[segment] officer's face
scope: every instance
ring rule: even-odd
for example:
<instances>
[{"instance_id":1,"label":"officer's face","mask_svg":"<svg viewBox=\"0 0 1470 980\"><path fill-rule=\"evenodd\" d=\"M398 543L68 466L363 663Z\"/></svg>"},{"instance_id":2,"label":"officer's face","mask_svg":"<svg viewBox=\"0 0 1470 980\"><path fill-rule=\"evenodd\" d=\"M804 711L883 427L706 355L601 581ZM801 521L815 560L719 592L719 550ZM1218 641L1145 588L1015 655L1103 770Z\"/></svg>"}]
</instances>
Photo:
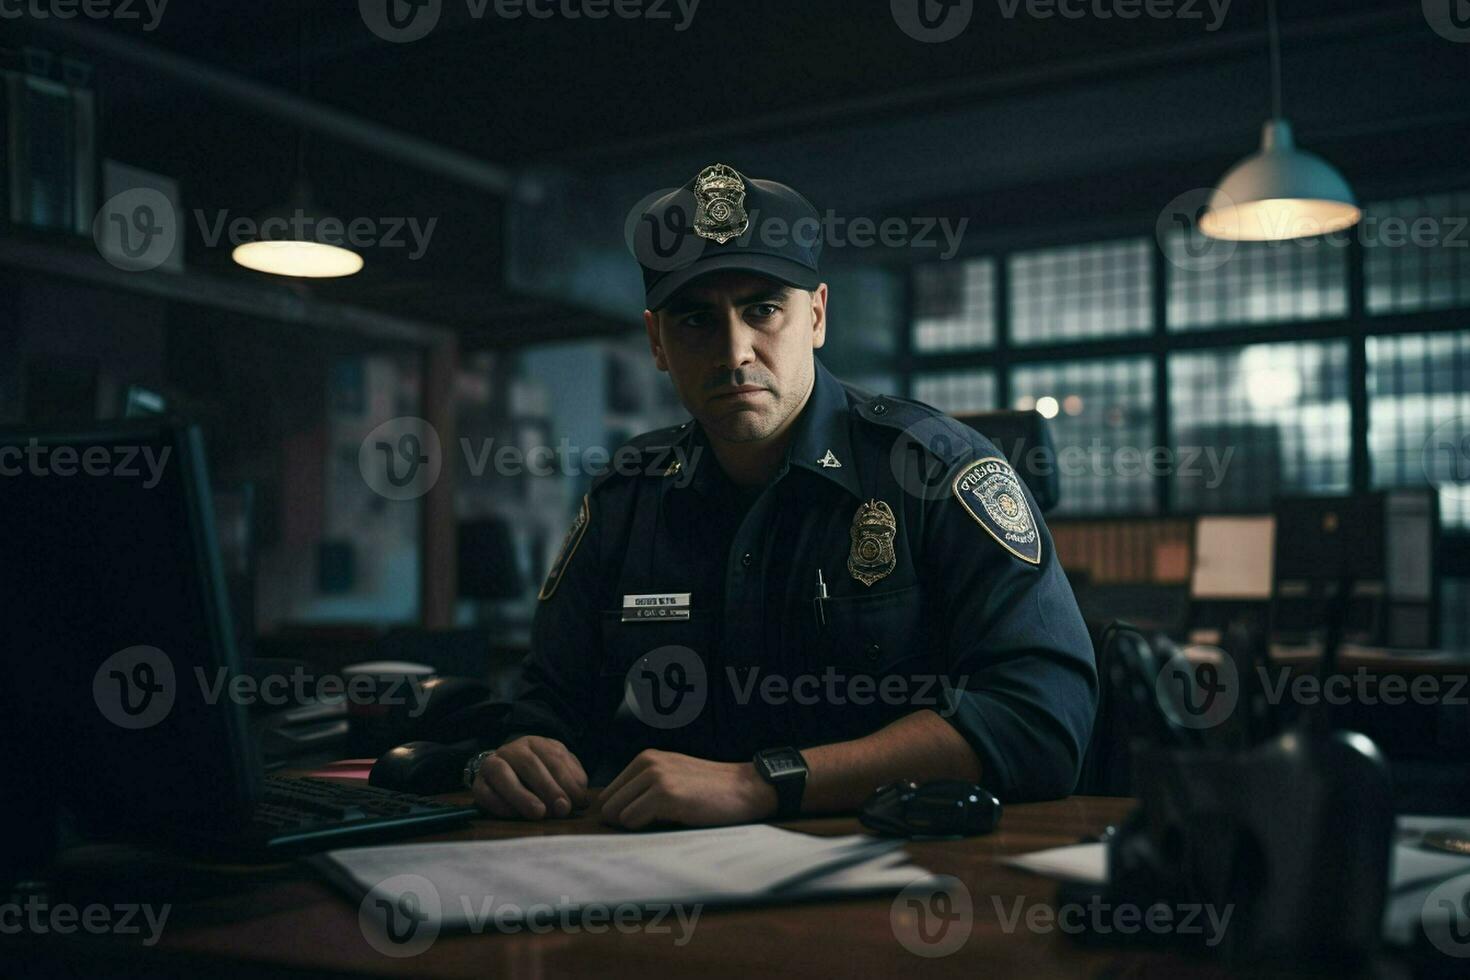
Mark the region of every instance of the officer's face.
<instances>
[{"instance_id":1,"label":"officer's face","mask_svg":"<svg viewBox=\"0 0 1470 980\"><path fill-rule=\"evenodd\" d=\"M658 368L669 373L684 405L713 438L729 442L753 442L783 433L810 393L814 374L813 351L824 343L827 288L825 283L810 293L742 272L704 277L678 293L660 313L644 313L649 339Z\"/></svg>"}]
</instances>

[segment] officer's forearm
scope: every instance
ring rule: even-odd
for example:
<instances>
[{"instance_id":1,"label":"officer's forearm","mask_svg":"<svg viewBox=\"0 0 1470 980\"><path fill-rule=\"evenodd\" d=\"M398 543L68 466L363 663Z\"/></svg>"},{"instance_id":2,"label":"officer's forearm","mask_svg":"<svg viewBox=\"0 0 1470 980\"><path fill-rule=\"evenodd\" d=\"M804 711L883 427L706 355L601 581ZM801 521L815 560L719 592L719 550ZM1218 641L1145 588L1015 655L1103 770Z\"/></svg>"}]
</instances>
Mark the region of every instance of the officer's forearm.
<instances>
[{"instance_id":1,"label":"officer's forearm","mask_svg":"<svg viewBox=\"0 0 1470 980\"><path fill-rule=\"evenodd\" d=\"M979 781L980 765L975 753L958 732L935 712L925 709L903 717L872 734L856 740L802 749L809 771L802 807L804 813L855 811L878 786L904 778L920 782L943 778Z\"/></svg>"}]
</instances>

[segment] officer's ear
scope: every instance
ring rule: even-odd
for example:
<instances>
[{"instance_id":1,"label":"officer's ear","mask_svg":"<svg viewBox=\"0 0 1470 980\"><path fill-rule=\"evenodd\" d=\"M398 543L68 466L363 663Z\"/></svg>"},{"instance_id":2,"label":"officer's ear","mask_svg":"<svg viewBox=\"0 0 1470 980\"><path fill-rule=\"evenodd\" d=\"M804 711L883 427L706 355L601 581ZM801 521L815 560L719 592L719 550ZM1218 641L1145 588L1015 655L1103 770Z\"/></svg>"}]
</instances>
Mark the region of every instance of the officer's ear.
<instances>
[{"instance_id":1,"label":"officer's ear","mask_svg":"<svg viewBox=\"0 0 1470 980\"><path fill-rule=\"evenodd\" d=\"M819 349L825 345L826 313L828 294L828 287L826 283L822 283L809 293L811 300L813 334L812 343L813 349Z\"/></svg>"},{"instance_id":2,"label":"officer's ear","mask_svg":"<svg viewBox=\"0 0 1470 980\"><path fill-rule=\"evenodd\" d=\"M647 336L657 369L663 372L668 373L668 367L660 337L659 326L659 314L646 310L643 314Z\"/></svg>"}]
</instances>

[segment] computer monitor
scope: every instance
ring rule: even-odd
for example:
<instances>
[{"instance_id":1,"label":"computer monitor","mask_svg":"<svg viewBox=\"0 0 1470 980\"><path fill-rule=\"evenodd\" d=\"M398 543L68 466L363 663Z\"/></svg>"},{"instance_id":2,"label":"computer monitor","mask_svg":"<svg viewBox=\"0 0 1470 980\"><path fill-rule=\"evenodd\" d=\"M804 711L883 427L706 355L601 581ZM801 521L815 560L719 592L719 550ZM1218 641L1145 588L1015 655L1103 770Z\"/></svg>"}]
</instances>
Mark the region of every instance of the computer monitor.
<instances>
[{"instance_id":1,"label":"computer monitor","mask_svg":"<svg viewBox=\"0 0 1470 980\"><path fill-rule=\"evenodd\" d=\"M1266 602L1271 598L1276 522L1272 515L1251 515L1247 516L1203 516L1196 520L1190 594L1195 601L1225 600Z\"/></svg>"},{"instance_id":2,"label":"computer monitor","mask_svg":"<svg viewBox=\"0 0 1470 980\"><path fill-rule=\"evenodd\" d=\"M1220 642L1229 626L1237 621L1256 627L1264 625L1272 593L1276 521L1272 515L1208 515L1199 517L1195 523L1190 588L1189 632L1191 639Z\"/></svg>"},{"instance_id":3,"label":"computer monitor","mask_svg":"<svg viewBox=\"0 0 1470 980\"><path fill-rule=\"evenodd\" d=\"M12 692L19 691L20 723L39 733L58 770L61 802L84 821L170 833L244 820L260 793L260 771L247 733L245 708L229 696L229 682L241 675L219 554L201 434L194 426L158 418L106 424L80 431L0 433L0 512L5 522L0 598Z\"/></svg>"},{"instance_id":4,"label":"computer monitor","mask_svg":"<svg viewBox=\"0 0 1470 980\"><path fill-rule=\"evenodd\" d=\"M1275 504L1278 528L1272 615L1272 631L1285 642L1308 642L1319 638L1330 602L1342 581L1350 577L1354 583L1343 629L1345 641L1398 648L1430 648L1437 643L1439 587L1436 554L1438 535L1437 497L1428 489L1375 492L1351 496L1282 498Z\"/></svg>"}]
</instances>

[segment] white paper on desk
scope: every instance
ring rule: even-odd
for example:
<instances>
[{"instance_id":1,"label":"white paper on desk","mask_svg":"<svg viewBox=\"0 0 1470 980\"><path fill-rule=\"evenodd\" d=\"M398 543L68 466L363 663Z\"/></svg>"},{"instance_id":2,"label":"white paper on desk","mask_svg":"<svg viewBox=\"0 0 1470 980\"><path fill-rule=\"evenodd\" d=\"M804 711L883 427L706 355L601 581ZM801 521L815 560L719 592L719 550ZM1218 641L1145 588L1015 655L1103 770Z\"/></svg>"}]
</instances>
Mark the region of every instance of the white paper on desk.
<instances>
[{"instance_id":1,"label":"white paper on desk","mask_svg":"<svg viewBox=\"0 0 1470 980\"><path fill-rule=\"evenodd\" d=\"M1470 835L1470 820L1407 815L1396 819L1396 841L1391 851L1389 889L1384 918L1384 938L1390 942L1406 944L1414 942L1422 918L1434 913L1435 909L1426 909L1426 901L1437 885L1461 875L1470 876L1470 857L1422 848L1419 842L1427 830L1450 830ZM1058 880L1100 885L1108 881L1106 844L1087 843L1060 847L1004 859L1004 863Z\"/></svg>"},{"instance_id":2,"label":"white paper on desk","mask_svg":"<svg viewBox=\"0 0 1470 980\"><path fill-rule=\"evenodd\" d=\"M825 838L755 825L704 830L632 835L574 835L357 848L332 851L313 862L325 875L358 898L371 894L395 907L408 891L429 885L436 894L443 928L480 925L493 913L497 922L514 922L529 909L708 904L804 899L834 892L897 890L928 873L908 863L896 850L903 842L864 836Z\"/></svg>"},{"instance_id":3,"label":"white paper on desk","mask_svg":"<svg viewBox=\"0 0 1470 980\"><path fill-rule=\"evenodd\" d=\"M1107 845L1103 843L1086 843L1059 847L1001 859L1003 863L1059 880L1084 884L1105 884L1108 879Z\"/></svg>"}]
</instances>

